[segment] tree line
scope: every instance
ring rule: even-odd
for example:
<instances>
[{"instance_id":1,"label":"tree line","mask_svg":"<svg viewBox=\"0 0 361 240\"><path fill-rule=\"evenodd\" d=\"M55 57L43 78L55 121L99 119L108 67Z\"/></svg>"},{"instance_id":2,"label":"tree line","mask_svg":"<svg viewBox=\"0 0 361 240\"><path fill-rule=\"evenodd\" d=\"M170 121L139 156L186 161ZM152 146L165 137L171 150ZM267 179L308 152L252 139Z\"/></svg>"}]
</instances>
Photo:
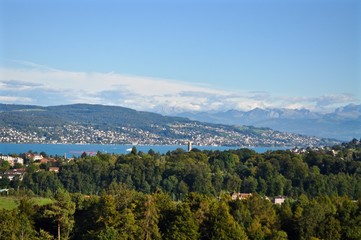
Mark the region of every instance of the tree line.
<instances>
[{"instance_id":1,"label":"tree line","mask_svg":"<svg viewBox=\"0 0 361 240\"><path fill-rule=\"evenodd\" d=\"M46 171L50 164L40 165L30 162L23 180L17 179L10 181L4 178L0 180L0 188L22 189L30 194L52 197L56 200L53 204L37 207L31 212L31 199L24 197L20 199L18 208L13 210L0 210L0 226L14 225L14 232L5 227L1 229L0 239L36 239L52 239L59 235L64 239L272 239L361 239L361 147L360 141L355 139L350 142L330 148L295 152L287 150L258 153L249 149L244 149L221 151L200 151L196 149L189 152L179 149L161 155L151 150L147 153L139 152L134 147L131 153L118 155L99 153L95 156L83 155L70 162L60 159L55 164L61 168L59 173ZM230 192L239 192L252 193L252 197L244 200L231 200ZM284 194L288 198L283 205L275 205L266 198Z\"/></svg>"},{"instance_id":2,"label":"tree line","mask_svg":"<svg viewBox=\"0 0 361 240\"><path fill-rule=\"evenodd\" d=\"M295 198L302 194L310 198L322 195L333 196L331 195L347 196L353 199L361 198L361 144L356 140L351 142L336 146L331 149L308 150L303 153L298 153L288 150L269 151L264 153L258 153L249 149L244 149L221 151L200 151L195 149L190 152L179 149L163 154L155 153L152 149L147 153L137 151L134 146L132 153L119 155L99 152L94 156L83 155L69 162L61 158L55 163L39 164L28 162L27 172L22 181L15 178L12 182L5 178L0 179L0 188L24 188L32 190L35 194L45 196L53 196L58 188L62 188L72 193L79 193L91 195L98 195L113 182L125 184L128 188L148 194L160 191L170 194L174 200L180 200L188 193L195 192L218 197L221 193L230 192L258 193L263 196L270 196L283 195ZM51 165L60 167L60 172L56 173L47 171ZM0 174L10 167L3 161L0 165Z\"/></svg>"},{"instance_id":3,"label":"tree line","mask_svg":"<svg viewBox=\"0 0 361 240\"><path fill-rule=\"evenodd\" d=\"M182 201L174 201L170 195L164 192L158 192L147 194L128 188L124 183L113 183L98 196L89 196L78 193L70 193L60 188L55 195L54 203L42 206L34 206L31 199L24 195L20 198L18 207L13 210L0 210L0 239L97 239L101 240L124 239L200 239L204 240L213 239L270 239L274 240L289 239L333 239L361 239L361 206L360 201L354 201L345 196L330 196L322 195L311 199L302 194L297 199L287 200L281 205L274 205L267 199L257 194L243 200L232 200L228 194L223 194L218 198L194 192L186 194Z\"/></svg>"}]
</instances>

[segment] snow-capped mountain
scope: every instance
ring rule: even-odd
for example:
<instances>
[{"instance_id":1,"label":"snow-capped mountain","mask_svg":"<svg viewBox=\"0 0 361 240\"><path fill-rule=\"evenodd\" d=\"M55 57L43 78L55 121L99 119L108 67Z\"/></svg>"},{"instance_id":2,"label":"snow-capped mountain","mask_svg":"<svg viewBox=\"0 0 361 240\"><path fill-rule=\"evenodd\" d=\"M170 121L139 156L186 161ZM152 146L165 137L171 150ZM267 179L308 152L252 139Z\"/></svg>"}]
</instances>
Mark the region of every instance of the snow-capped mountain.
<instances>
[{"instance_id":1,"label":"snow-capped mountain","mask_svg":"<svg viewBox=\"0 0 361 240\"><path fill-rule=\"evenodd\" d=\"M325 114L311 111L307 109L276 109L262 109L258 108L248 111L230 110L223 112L184 112L176 115L200 121L214 123L220 123L234 125L251 125L257 127L268 127L276 130L323 137L334 138L347 141L354 138L361 139L361 105L350 104L343 107L337 108L334 112Z\"/></svg>"}]
</instances>

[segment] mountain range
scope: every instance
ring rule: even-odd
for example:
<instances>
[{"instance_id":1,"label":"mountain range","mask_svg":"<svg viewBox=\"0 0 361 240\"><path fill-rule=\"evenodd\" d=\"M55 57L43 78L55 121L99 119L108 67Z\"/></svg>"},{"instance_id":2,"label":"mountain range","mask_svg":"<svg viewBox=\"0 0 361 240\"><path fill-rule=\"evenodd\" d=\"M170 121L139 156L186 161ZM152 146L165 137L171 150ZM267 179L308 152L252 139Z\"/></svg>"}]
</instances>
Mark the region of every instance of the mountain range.
<instances>
[{"instance_id":1,"label":"mountain range","mask_svg":"<svg viewBox=\"0 0 361 240\"><path fill-rule=\"evenodd\" d=\"M46 107L26 105L14 105L0 104L0 143L79 143L120 144L178 145L191 141L196 145L244 146L309 146L332 145L340 142L335 140L277 131L267 128L258 128L251 126L246 126L208 123L192 120L182 117L171 117L149 112L138 111L124 107L83 104L78 104Z\"/></svg>"},{"instance_id":2,"label":"mountain range","mask_svg":"<svg viewBox=\"0 0 361 240\"><path fill-rule=\"evenodd\" d=\"M338 108L333 113L321 113L315 112L305 109L283 109L285 108L264 109L256 108L252 110L248 111L230 110L222 112L187 112L179 113L175 116L186 117L193 120L212 123L220 123L232 125L249 125L257 127L263 127L270 128L275 130L320 137L327 138L333 138L345 141L348 141L354 138L361 139L361 105L350 104L346 106Z\"/></svg>"}]
</instances>

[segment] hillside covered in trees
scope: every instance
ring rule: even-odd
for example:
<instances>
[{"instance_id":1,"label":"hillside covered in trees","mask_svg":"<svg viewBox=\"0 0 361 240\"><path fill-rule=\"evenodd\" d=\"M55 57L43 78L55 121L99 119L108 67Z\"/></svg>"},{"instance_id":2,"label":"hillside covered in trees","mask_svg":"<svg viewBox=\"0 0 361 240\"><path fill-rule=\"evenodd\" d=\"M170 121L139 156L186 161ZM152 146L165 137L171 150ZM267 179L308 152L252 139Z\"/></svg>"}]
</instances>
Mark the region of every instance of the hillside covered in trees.
<instances>
[{"instance_id":1,"label":"hillside covered in trees","mask_svg":"<svg viewBox=\"0 0 361 240\"><path fill-rule=\"evenodd\" d=\"M361 142L355 139L353 141L325 149L306 149L297 151L270 151L260 154L248 149L221 151L200 151L196 149L186 152L180 149L162 155L151 150L147 153L139 152L134 148L131 153L123 155L115 155L99 153L95 156L82 156L70 162L58 157L54 163L40 164L28 159L27 171L22 180L16 178L11 181L2 177L0 181L0 188L14 188L9 194L20 195L18 208L11 210L0 210L0 239L20 238L25 239L54 239L58 234L58 227L63 239L361 239ZM55 198L54 203L34 208L29 195L38 195ZM248 198L240 200L231 200L231 192L253 193ZM278 195L286 196L286 201L280 205L275 205L269 200ZM57 166L61 169L58 174L47 170L52 166ZM0 171L5 171L10 167L1 161Z\"/></svg>"}]
</instances>

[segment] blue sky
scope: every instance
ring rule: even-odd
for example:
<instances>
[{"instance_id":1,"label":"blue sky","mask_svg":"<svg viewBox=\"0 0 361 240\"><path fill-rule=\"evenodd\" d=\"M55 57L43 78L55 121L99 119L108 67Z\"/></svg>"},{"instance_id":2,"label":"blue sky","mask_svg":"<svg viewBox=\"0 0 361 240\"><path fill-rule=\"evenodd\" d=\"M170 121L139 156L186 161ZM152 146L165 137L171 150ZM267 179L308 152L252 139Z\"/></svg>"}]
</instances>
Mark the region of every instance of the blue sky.
<instances>
[{"instance_id":1,"label":"blue sky","mask_svg":"<svg viewBox=\"0 0 361 240\"><path fill-rule=\"evenodd\" d=\"M53 105L83 102L117 105L165 113L177 111L214 111L232 109L248 110L255 107L270 108L274 107L307 108L317 111L329 111L336 107L352 103L361 104L361 2L354 0L322 0L268 1L264 0L216 1L160 1L96 1L92 0L82 1L34 1L2 0L0 6L0 102L45 105Z\"/></svg>"}]
</instances>

